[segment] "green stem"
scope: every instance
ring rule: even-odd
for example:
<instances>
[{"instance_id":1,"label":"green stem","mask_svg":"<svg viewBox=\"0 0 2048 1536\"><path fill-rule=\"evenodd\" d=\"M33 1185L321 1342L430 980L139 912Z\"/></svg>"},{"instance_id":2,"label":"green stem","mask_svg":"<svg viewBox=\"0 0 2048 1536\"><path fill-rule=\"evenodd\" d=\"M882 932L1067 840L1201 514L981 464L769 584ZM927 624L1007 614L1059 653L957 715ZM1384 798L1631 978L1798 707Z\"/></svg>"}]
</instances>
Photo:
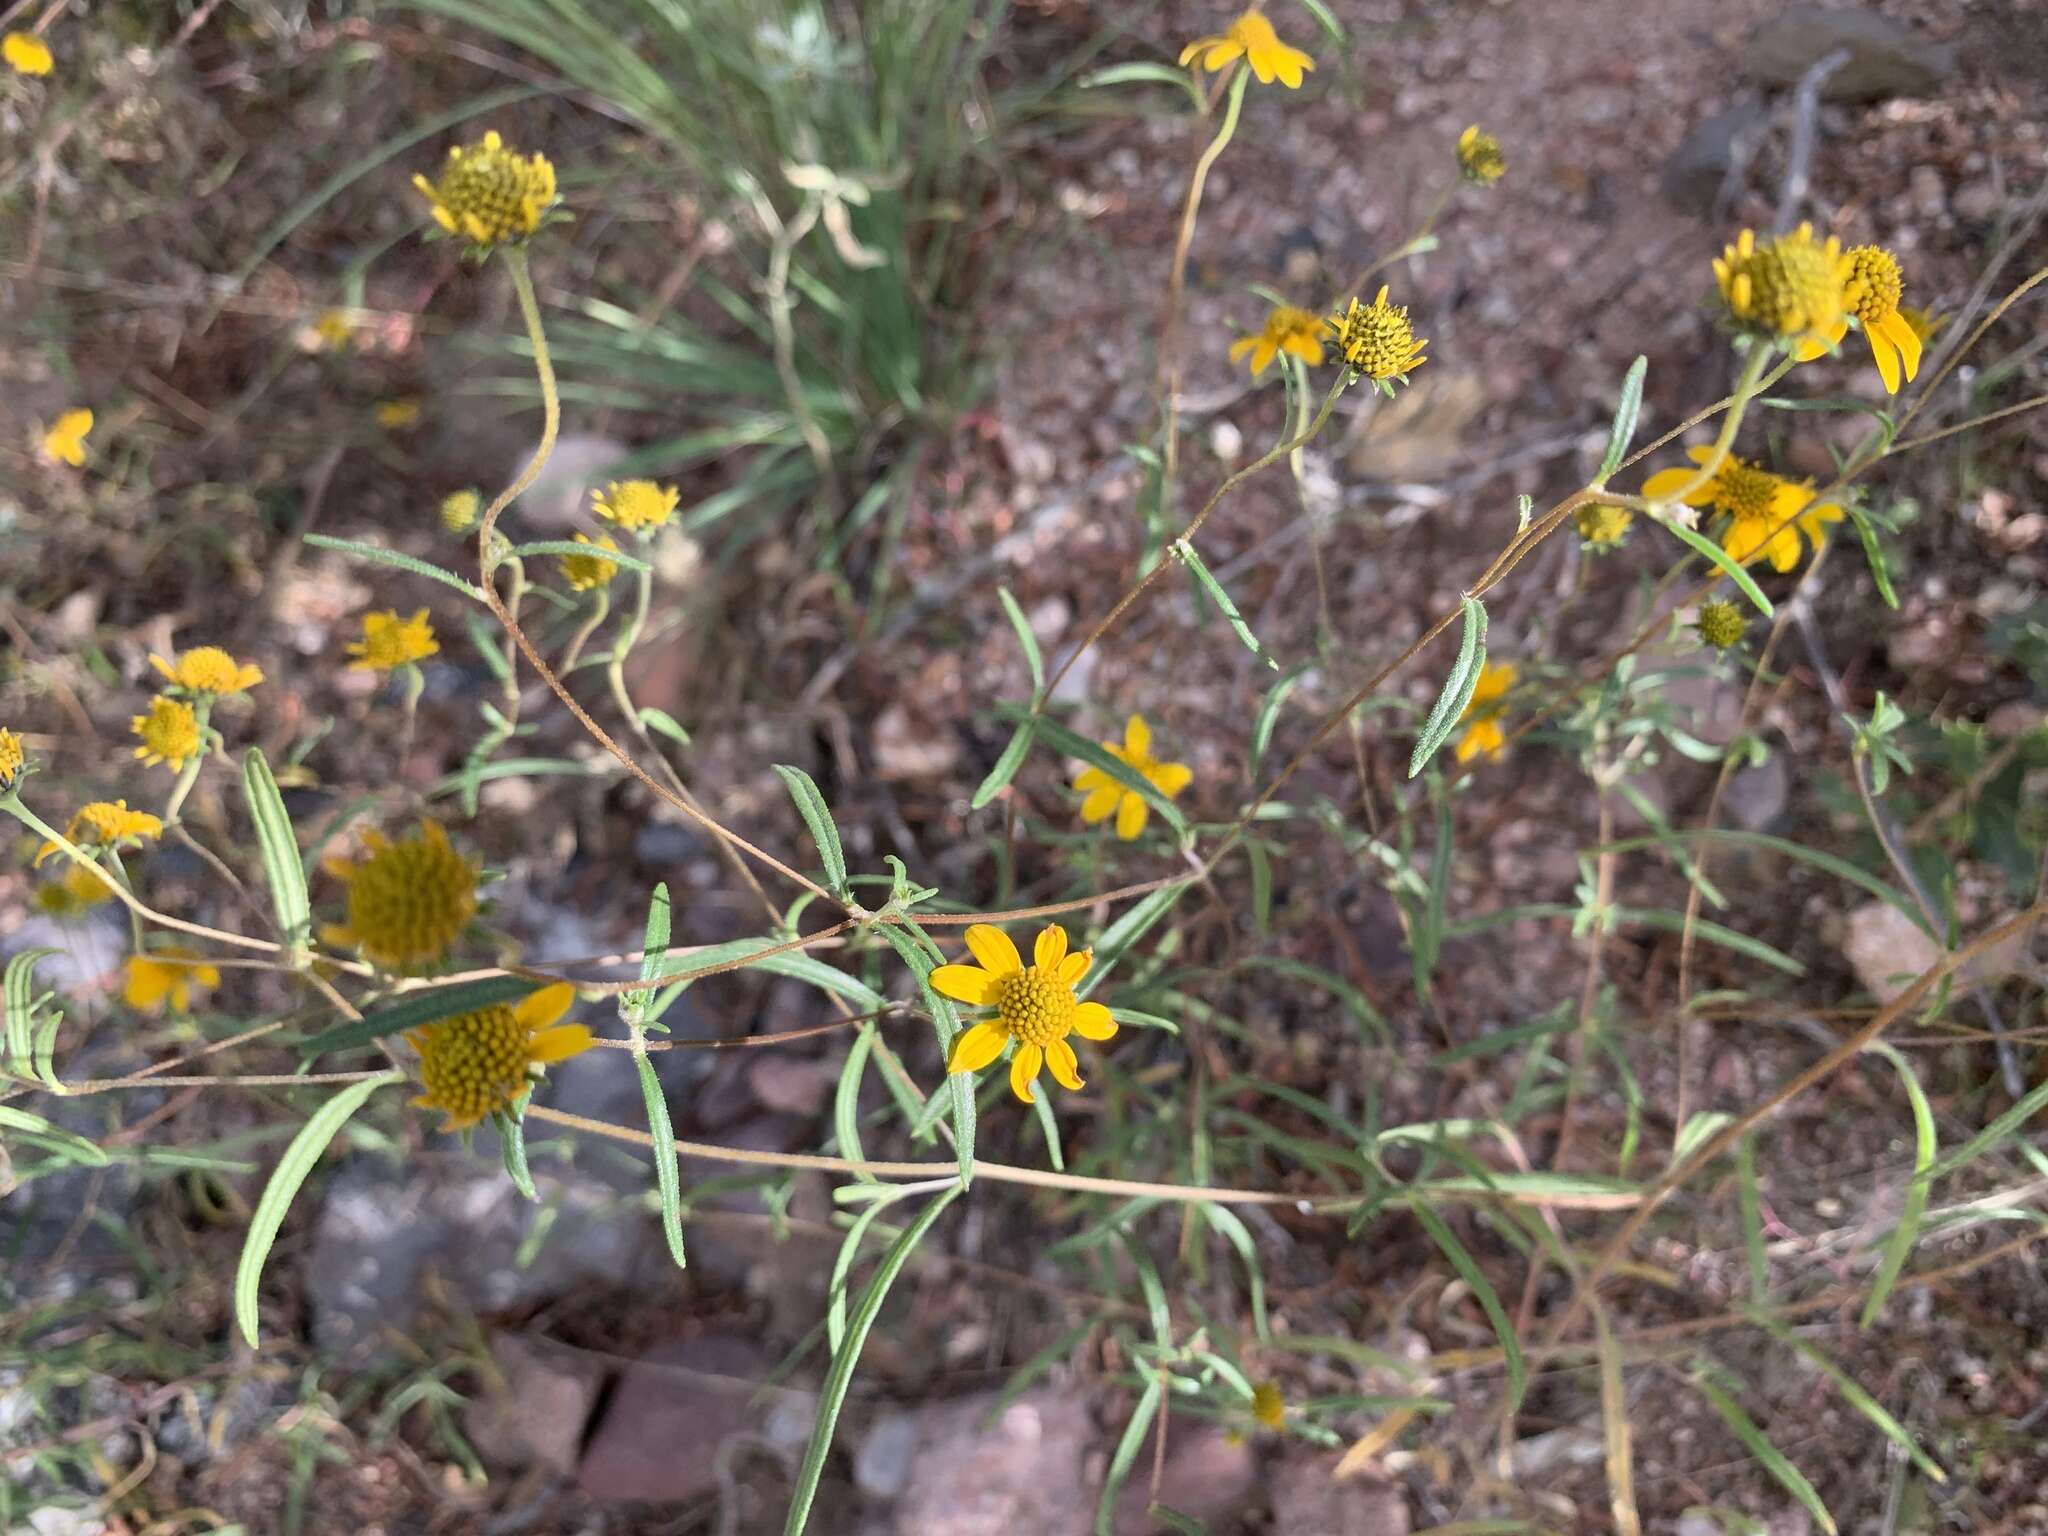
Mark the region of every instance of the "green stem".
<instances>
[{"instance_id":1,"label":"green stem","mask_svg":"<svg viewBox=\"0 0 2048 1536\"><path fill-rule=\"evenodd\" d=\"M1653 503L1642 498L1602 495L1601 499L1627 505L1655 516L1658 508L1678 504L1714 479L1727 458L1749 404L1759 391L1770 356L1770 350L1760 343L1751 346L1716 438L1693 477L1677 489L1659 498Z\"/></svg>"},{"instance_id":2,"label":"green stem","mask_svg":"<svg viewBox=\"0 0 2048 1536\"><path fill-rule=\"evenodd\" d=\"M607 585L598 589L591 611L572 637L559 670L564 677L575 670L584 649L590 637L603 622L610 612L609 589Z\"/></svg>"},{"instance_id":3,"label":"green stem","mask_svg":"<svg viewBox=\"0 0 2048 1536\"><path fill-rule=\"evenodd\" d=\"M632 648L641 636L650 612L652 585L651 570L644 568L635 572L636 596L633 610L620 628L607 664L607 676L613 696L622 714L643 739L648 735L631 700L624 678L624 664Z\"/></svg>"},{"instance_id":4,"label":"green stem","mask_svg":"<svg viewBox=\"0 0 2048 1536\"><path fill-rule=\"evenodd\" d=\"M197 725L201 740L201 751L186 761L168 799L161 819L167 827L176 825L183 804L193 788L207 756L205 745L213 699L210 695L201 695L195 709Z\"/></svg>"},{"instance_id":5,"label":"green stem","mask_svg":"<svg viewBox=\"0 0 2048 1536\"><path fill-rule=\"evenodd\" d=\"M490 583L495 562L491 553L491 539L498 517L517 497L532 487L552 454L560 428L560 399L550 351L545 338L525 251L507 245L501 252L514 286L519 307L532 348L544 411L543 430L535 451L524 469L488 506L478 526L478 546L483 582Z\"/></svg>"}]
</instances>

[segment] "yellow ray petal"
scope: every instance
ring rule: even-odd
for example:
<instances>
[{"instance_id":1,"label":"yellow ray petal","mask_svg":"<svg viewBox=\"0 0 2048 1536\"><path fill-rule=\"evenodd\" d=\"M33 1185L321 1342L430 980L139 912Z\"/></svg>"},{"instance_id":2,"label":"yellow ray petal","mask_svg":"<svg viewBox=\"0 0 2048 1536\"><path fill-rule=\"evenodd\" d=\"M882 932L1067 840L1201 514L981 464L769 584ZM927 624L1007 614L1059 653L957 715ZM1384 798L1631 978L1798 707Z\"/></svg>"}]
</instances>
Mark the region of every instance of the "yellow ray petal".
<instances>
[{"instance_id":1,"label":"yellow ray petal","mask_svg":"<svg viewBox=\"0 0 2048 1536\"><path fill-rule=\"evenodd\" d=\"M1060 980L1070 986L1078 983L1088 970L1092 962L1092 950L1081 950L1068 953L1059 965L1058 975Z\"/></svg>"},{"instance_id":2,"label":"yellow ray petal","mask_svg":"<svg viewBox=\"0 0 2048 1536\"><path fill-rule=\"evenodd\" d=\"M1049 924L1039 932L1034 945L1034 964L1042 970L1055 970L1059 965L1068 951L1068 939L1063 927L1057 924Z\"/></svg>"},{"instance_id":3,"label":"yellow ray petal","mask_svg":"<svg viewBox=\"0 0 2048 1536\"><path fill-rule=\"evenodd\" d=\"M1015 943L1000 929L990 924L975 924L967 928L964 939L975 960L992 976L999 977L1023 970L1023 961Z\"/></svg>"},{"instance_id":4,"label":"yellow ray petal","mask_svg":"<svg viewBox=\"0 0 2048 1536\"><path fill-rule=\"evenodd\" d=\"M537 1063L546 1064L562 1061L592 1048L595 1040L588 1026L573 1024L544 1029L534 1036L529 1049L529 1059Z\"/></svg>"},{"instance_id":5,"label":"yellow ray petal","mask_svg":"<svg viewBox=\"0 0 2048 1536\"><path fill-rule=\"evenodd\" d=\"M1133 841L1141 834L1149 815L1149 808L1144 800L1132 793L1126 793L1119 804L1116 821L1116 834L1120 840Z\"/></svg>"},{"instance_id":6,"label":"yellow ray petal","mask_svg":"<svg viewBox=\"0 0 2048 1536\"><path fill-rule=\"evenodd\" d=\"M1081 816L1085 823L1092 824L1102 821L1114 812L1124 792L1112 782L1092 791L1082 803Z\"/></svg>"},{"instance_id":7,"label":"yellow ray petal","mask_svg":"<svg viewBox=\"0 0 2048 1536\"><path fill-rule=\"evenodd\" d=\"M1071 1046L1063 1040L1054 1040L1045 1049L1046 1064L1055 1080L1062 1086L1070 1090L1079 1090L1085 1086L1078 1072L1078 1060Z\"/></svg>"},{"instance_id":8,"label":"yellow ray petal","mask_svg":"<svg viewBox=\"0 0 2048 1536\"><path fill-rule=\"evenodd\" d=\"M984 1022L962 1032L954 1041L947 1065L948 1073L976 1072L992 1063L1001 1053L1009 1037L1003 1027L991 1022Z\"/></svg>"},{"instance_id":9,"label":"yellow ray petal","mask_svg":"<svg viewBox=\"0 0 2048 1536\"><path fill-rule=\"evenodd\" d=\"M538 1032L556 1024L575 1002L575 988L567 983L555 983L530 994L515 1008L515 1017L530 1030Z\"/></svg>"},{"instance_id":10,"label":"yellow ray petal","mask_svg":"<svg viewBox=\"0 0 2048 1536\"><path fill-rule=\"evenodd\" d=\"M1104 1041L1113 1037L1117 1031L1117 1025L1108 1008L1099 1002L1085 1001L1078 1005L1072 1018L1073 1032L1089 1040Z\"/></svg>"},{"instance_id":11,"label":"yellow ray petal","mask_svg":"<svg viewBox=\"0 0 2048 1536\"><path fill-rule=\"evenodd\" d=\"M979 967L960 964L949 964L935 968L929 978L931 986L943 996L975 1006L989 1006L994 1003L999 982L997 977Z\"/></svg>"},{"instance_id":12,"label":"yellow ray petal","mask_svg":"<svg viewBox=\"0 0 2048 1536\"><path fill-rule=\"evenodd\" d=\"M1043 1061L1043 1051L1039 1046L1028 1043L1021 1043L1013 1057L1010 1072L1010 1081L1014 1094L1025 1103L1035 1102L1032 1084L1039 1072Z\"/></svg>"}]
</instances>

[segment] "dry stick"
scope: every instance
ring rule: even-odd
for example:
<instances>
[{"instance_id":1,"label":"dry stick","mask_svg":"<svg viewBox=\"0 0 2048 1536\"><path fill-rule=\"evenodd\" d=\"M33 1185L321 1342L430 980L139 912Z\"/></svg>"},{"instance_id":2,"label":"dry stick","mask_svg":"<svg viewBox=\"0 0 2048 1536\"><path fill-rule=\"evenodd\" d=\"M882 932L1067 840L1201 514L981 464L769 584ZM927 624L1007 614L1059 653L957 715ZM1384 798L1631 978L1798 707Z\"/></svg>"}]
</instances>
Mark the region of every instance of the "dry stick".
<instances>
[{"instance_id":1,"label":"dry stick","mask_svg":"<svg viewBox=\"0 0 2048 1536\"><path fill-rule=\"evenodd\" d=\"M2048 912L2048 902L2039 902L1989 929L1966 946L1944 955L1907 989L1821 1059L1772 1092L1762 1104L1736 1118L1664 1174L1644 1192L1642 1200L1593 1263L1567 1308L1546 1333L1546 1342L1555 1342L1582 1316L1592 1293L1625 1255L1628 1247L1663 1200L1781 1107L1858 1056L1897 1019L1916 1008L1925 996L1946 977L2017 933L2023 933Z\"/></svg>"},{"instance_id":2,"label":"dry stick","mask_svg":"<svg viewBox=\"0 0 2048 1536\"><path fill-rule=\"evenodd\" d=\"M2033 409L2048 403L2048 394L2035 396L2013 405L1989 412L1953 426L1916 437L1896 442L1887 450L1887 456L1898 453L1981 427L1989 423Z\"/></svg>"},{"instance_id":3,"label":"dry stick","mask_svg":"<svg viewBox=\"0 0 2048 1536\"><path fill-rule=\"evenodd\" d=\"M2036 271L2001 300L1960 345L1956 346L1929 384L1919 391L1914 402L1900 419L1896 430L1902 432L1937 393L1941 385L1988 330L2023 296L2048 278L2048 266ZM2048 186L2044 186L2044 194L2048 194Z\"/></svg>"}]
</instances>

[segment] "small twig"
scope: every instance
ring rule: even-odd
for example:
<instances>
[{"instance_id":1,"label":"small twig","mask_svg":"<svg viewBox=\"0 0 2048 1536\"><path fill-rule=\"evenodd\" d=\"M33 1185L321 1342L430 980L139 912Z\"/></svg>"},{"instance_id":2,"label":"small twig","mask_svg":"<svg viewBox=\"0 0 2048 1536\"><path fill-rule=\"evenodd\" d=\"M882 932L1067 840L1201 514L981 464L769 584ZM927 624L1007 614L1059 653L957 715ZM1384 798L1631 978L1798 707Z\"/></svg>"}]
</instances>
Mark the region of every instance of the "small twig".
<instances>
[{"instance_id":1,"label":"small twig","mask_svg":"<svg viewBox=\"0 0 2048 1536\"><path fill-rule=\"evenodd\" d=\"M1774 225L1780 231L1787 229L1808 191L1810 163L1818 140L1818 111L1821 91L1827 80L1852 58L1851 50L1838 47L1814 62L1801 76L1792 98L1793 120L1785 170Z\"/></svg>"}]
</instances>

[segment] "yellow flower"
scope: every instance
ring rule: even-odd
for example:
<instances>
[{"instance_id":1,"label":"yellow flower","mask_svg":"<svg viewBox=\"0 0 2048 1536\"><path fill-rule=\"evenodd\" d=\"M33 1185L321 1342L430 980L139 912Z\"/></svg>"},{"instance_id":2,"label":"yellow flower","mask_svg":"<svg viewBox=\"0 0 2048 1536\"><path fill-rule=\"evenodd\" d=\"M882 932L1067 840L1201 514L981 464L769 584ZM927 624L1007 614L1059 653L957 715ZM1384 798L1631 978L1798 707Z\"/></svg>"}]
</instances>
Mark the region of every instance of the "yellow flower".
<instances>
[{"instance_id":1,"label":"yellow flower","mask_svg":"<svg viewBox=\"0 0 2048 1536\"><path fill-rule=\"evenodd\" d=\"M161 820L155 814L130 810L123 799L115 802L92 802L81 807L70 820L65 835L68 842L110 846L160 837L163 829ZM45 841L35 856L32 867L38 867L60 848L55 842Z\"/></svg>"},{"instance_id":2,"label":"yellow flower","mask_svg":"<svg viewBox=\"0 0 2048 1536\"><path fill-rule=\"evenodd\" d=\"M388 430L397 431L409 429L418 424L421 416L421 408L418 401L410 398L398 398L379 402L373 409L373 416L378 424Z\"/></svg>"},{"instance_id":3,"label":"yellow flower","mask_svg":"<svg viewBox=\"0 0 2048 1536\"><path fill-rule=\"evenodd\" d=\"M1580 505L1574 512L1574 522L1579 535L1588 547L1597 550L1609 549L1619 545L1632 523L1633 513L1627 508L1611 504L1592 502Z\"/></svg>"},{"instance_id":4,"label":"yellow flower","mask_svg":"<svg viewBox=\"0 0 2048 1536\"><path fill-rule=\"evenodd\" d=\"M1184 48L1178 61L1185 67L1199 57L1201 67L1212 72L1220 71L1240 57L1245 57L1259 82L1269 84L1276 79L1291 90L1301 86L1304 73L1315 68L1311 56L1280 41L1270 21L1258 9L1250 9L1238 17L1223 34L1197 38Z\"/></svg>"},{"instance_id":5,"label":"yellow flower","mask_svg":"<svg viewBox=\"0 0 2048 1536\"><path fill-rule=\"evenodd\" d=\"M243 692L263 681L263 674L255 664L236 662L226 650L215 647L199 647L179 654L174 663L154 654L150 658L152 665L175 687L191 693L223 695Z\"/></svg>"},{"instance_id":6,"label":"yellow flower","mask_svg":"<svg viewBox=\"0 0 2048 1536\"><path fill-rule=\"evenodd\" d=\"M10 792L22 777L26 766L25 753L19 736L10 729L0 728L0 794Z\"/></svg>"},{"instance_id":7,"label":"yellow flower","mask_svg":"<svg viewBox=\"0 0 2048 1536\"><path fill-rule=\"evenodd\" d=\"M1405 306L1397 307L1387 304L1388 287L1383 285L1371 305L1362 305L1353 297L1346 312L1331 319L1337 330L1337 349L1347 365L1355 372L1379 381L1400 376L1426 360L1422 352L1428 341L1415 339Z\"/></svg>"},{"instance_id":8,"label":"yellow flower","mask_svg":"<svg viewBox=\"0 0 2048 1536\"><path fill-rule=\"evenodd\" d=\"M660 486L646 479L611 483L602 492L592 491L593 509L597 516L628 531L642 532L658 528L667 522L678 504L679 494L675 488Z\"/></svg>"},{"instance_id":9,"label":"yellow flower","mask_svg":"<svg viewBox=\"0 0 2048 1536\"><path fill-rule=\"evenodd\" d=\"M1862 328L1887 391L1895 394L1903 381L1910 381L1916 376L1922 349L1922 331L1899 305L1903 294L1903 276L1896 257L1882 247L1869 245L1852 248L1846 255L1851 269L1844 290L1845 314L1829 327L1824 337L1804 342L1795 355L1803 362L1820 356L1844 339L1850 314L1854 316Z\"/></svg>"},{"instance_id":10,"label":"yellow flower","mask_svg":"<svg viewBox=\"0 0 2048 1536\"><path fill-rule=\"evenodd\" d=\"M437 962L457 940L477 908L475 866L454 849L440 825L423 820L420 835L394 844L373 830L363 836L368 856L359 860L331 857L323 867L346 886L346 924L326 926L321 937L330 945L356 947L373 963L393 970L414 971Z\"/></svg>"},{"instance_id":11,"label":"yellow flower","mask_svg":"<svg viewBox=\"0 0 2048 1536\"><path fill-rule=\"evenodd\" d=\"M1694 626L1704 642L1716 649L1725 650L1739 643L1747 627L1746 617L1742 609L1729 600L1710 599L1700 605Z\"/></svg>"},{"instance_id":12,"label":"yellow flower","mask_svg":"<svg viewBox=\"0 0 2048 1536\"><path fill-rule=\"evenodd\" d=\"M1087 795L1080 810L1084 823L1095 824L1115 813L1117 837L1130 842L1140 835L1150 815L1147 802L1101 769L1089 768L1079 774L1073 787ZM1169 799L1177 795L1192 781L1192 771L1186 764L1160 761L1151 755L1151 730L1141 716L1133 714L1127 718L1124 743L1102 742L1105 750L1134 769Z\"/></svg>"},{"instance_id":13,"label":"yellow flower","mask_svg":"<svg viewBox=\"0 0 2048 1536\"><path fill-rule=\"evenodd\" d=\"M345 311L338 309L328 309L320 314L312 326L313 336L323 348L335 349L348 347L353 338L354 328Z\"/></svg>"},{"instance_id":14,"label":"yellow flower","mask_svg":"<svg viewBox=\"0 0 2048 1536\"><path fill-rule=\"evenodd\" d=\"M1816 503L1813 486L1788 480L1729 455L1722 460L1714 475L1682 498L1687 506L1716 508L1731 519L1721 545L1732 558L1744 563L1766 557L1777 572L1790 571L1797 563L1801 553L1800 532L1819 547L1826 524L1841 520L1844 514L1834 503ZM1675 467L1650 476L1641 493L1649 500L1667 499L1693 479L1696 472ZM1687 450L1697 465L1711 458L1712 449L1700 444Z\"/></svg>"},{"instance_id":15,"label":"yellow flower","mask_svg":"<svg viewBox=\"0 0 2048 1536\"><path fill-rule=\"evenodd\" d=\"M964 938L976 965L950 964L936 968L929 977L933 988L946 997L978 1007L994 1006L996 1016L963 1030L951 1045L947 1072L976 1072L992 1063L1013 1038L1018 1044L1009 1070L1013 1093L1026 1103L1033 1101L1032 1085L1044 1065L1059 1084L1074 1091L1083 1087L1075 1052L1065 1039L1071 1032L1099 1042L1112 1038L1117 1027L1108 1009L1100 1003L1076 1000L1073 990L1092 962L1089 950L1069 953L1066 932L1056 923L1043 928L1035 941L1033 966L1026 968L1014 943L999 929L983 923L967 927Z\"/></svg>"},{"instance_id":16,"label":"yellow flower","mask_svg":"<svg viewBox=\"0 0 2048 1536\"><path fill-rule=\"evenodd\" d=\"M407 1032L406 1038L419 1054L423 1093L411 1101L414 1105L444 1113L443 1132L466 1130L493 1113L512 1108L533 1089L533 1067L558 1062L590 1049L594 1039L588 1026L557 1023L576 1000L573 986L558 982L531 993L515 1007L498 1004Z\"/></svg>"},{"instance_id":17,"label":"yellow flower","mask_svg":"<svg viewBox=\"0 0 2048 1536\"><path fill-rule=\"evenodd\" d=\"M47 44L38 36L17 31L6 33L4 40L0 40L0 53L14 70L21 74L31 76L46 76L51 73L54 63L53 55Z\"/></svg>"},{"instance_id":18,"label":"yellow flower","mask_svg":"<svg viewBox=\"0 0 2048 1536\"><path fill-rule=\"evenodd\" d=\"M215 966L199 959L192 950L171 946L147 954L139 952L130 955L124 965L123 1002L140 1012L157 1013L167 1001L173 1011L180 1014L189 1013L194 989L209 990L220 985L220 972Z\"/></svg>"},{"instance_id":19,"label":"yellow flower","mask_svg":"<svg viewBox=\"0 0 2048 1536\"><path fill-rule=\"evenodd\" d=\"M394 609L363 615L363 640L346 645L347 654L359 658L349 663L350 670L388 671L436 654L439 650L426 609L421 607L410 619L401 619Z\"/></svg>"},{"instance_id":20,"label":"yellow flower","mask_svg":"<svg viewBox=\"0 0 2048 1536\"><path fill-rule=\"evenodd\" d=\"M1254 1390L1251 1406L1252 1417L1264 1428L1275 1431L1283 1430L1285 1426L1285 1403L1283 1395L1277 1383L1267 1381L1257 1385Z\"/></svg>"},{"instance_id":21,"label":"yellow flower","mask_svg":"<svg viewBox=\"0 0 2048 1536\"><path fill-rule=\"evenodd\" d=\"M1329 321L1311 312L1291 306L1276 306L1270 310L1260 333L1238 339L1229 350L1229 359L1234 363L1250 354L1252 375L1257 378L1283 350L1312 367L1320 367L1325 359L1324 342L1333 332Z\"/></svg>"},{"instance_id":22,"label":"yellow flower","mask_svg":"<svg viewBox=\"0 0 2048 1536\"><path fill-rule=\"evenodd\" d=\"M1518 669L1513 662L1495 663L1489 660L1483 666L1472 695L1460 718L1468 722L1455 747L1456 761L1465 762L1478 755L1498 756L1505 742L1505 734L1498 720L1505 709L1505 696L1518 678Z\"/></svg>"},{"instance_id":23,"label":"yellow flower","mask_svg":"<svg viewBox=\"0 0 2048 1536\"><path fill-rule=\"evenodd\" d=\"M415 174L414 186L431 200L433 218L448 233L467 237L479 248L532 236L556 198L556 177L551 163L538 153L527 159L505 148L499 134L491 130L475 145L451 147L447 164L437 184Z\"/></svg>"},{"instance_id":24,"label":"yellow flower","mask_svg":"<svg viewBox=\"0 0 2048 1536\"><path fill-rule=\"evenodd\" d=\"M30 900L38 912L61 921L77 918L110 898L111 893L102 879L91 869L74 862L69 862L55 881L40 885Z\"/></svg>"},{"instance_id":25,"label":"yellow flower","mask_svg":"<svg viewBox=\"0 0 2048 1536\"><path fill-rule=\"evenodd\" d=\"M1465 128L1457 143L1456 159L1461 174L1465 180L1476 185L1487 186L1499 181L1506 168L1504 153L1497 139L1481 131L1476 123Z\"/></svg>"},{"instance_id":26,"label":"yellow flower","mask_svg":"<svg viewBox=\"0 0 2048 1536\"><path fill-rule=\"evenodd\" d=\"M440 508L440 519L445 530L450 534L459 536L467 533L475 527L482 509L481 496L475 489L466 489L451 494L442 501Z\"/></svg>"},{"instance_id":27,"label":"yellow flower","mask_svg":"<svg viewBox=\"0 0 2048 1536\"><path fill-rule=\"evenodd\" d=\"M88 409L76 409L64 413L44 434L41 440L41 450L47 458L77 467L83 465L85 457L85 438L94 426L94 413Z\"/></svg>"},{"instance_id":28,"label":"yellow flower","mask_svg":"<svg viewBox=\"0 0 2048 1536\"><path fill-rule=\"evenodd\" d=\"M164 694L154 697L148 713L131 718L131 729L141 742L134 755L148 766L161 763L175 771L181 770L186 761L200 755L202 744L196 714L191 705Z\"/></svg>"},{"instance_id":29,"label":"yellow flower","mask_svg":"<svg viewBox=\"0 0 2048 1536\"><path fill-rule=\"evenodd\" d=\"M1712 265L1721 293L1734 320L1754 334L1803 345L1817 342L1824 346L1844 314L1846 288L1852 277L1852 264L1835 238L1816 242L1811 225L1803 223L1792 233L1758 242L1754 231L1745 229Z\"/></svg>"},{"instance_id":30,"label":"yellow flower","mask_svg":"<svg viewBox=\"0 0 2048 1536\"><path fill-rule=\"evenodd\" d=\"M561 556L559 560L559 568L563 578L573 590L586 591L607 586L615 577L619 568L617 562L592 553ZM574 541L595 550L617 551L618 547L609 535L601 535L595 542L580 532L573 535Z\"/></svg>"}]
</instances>

